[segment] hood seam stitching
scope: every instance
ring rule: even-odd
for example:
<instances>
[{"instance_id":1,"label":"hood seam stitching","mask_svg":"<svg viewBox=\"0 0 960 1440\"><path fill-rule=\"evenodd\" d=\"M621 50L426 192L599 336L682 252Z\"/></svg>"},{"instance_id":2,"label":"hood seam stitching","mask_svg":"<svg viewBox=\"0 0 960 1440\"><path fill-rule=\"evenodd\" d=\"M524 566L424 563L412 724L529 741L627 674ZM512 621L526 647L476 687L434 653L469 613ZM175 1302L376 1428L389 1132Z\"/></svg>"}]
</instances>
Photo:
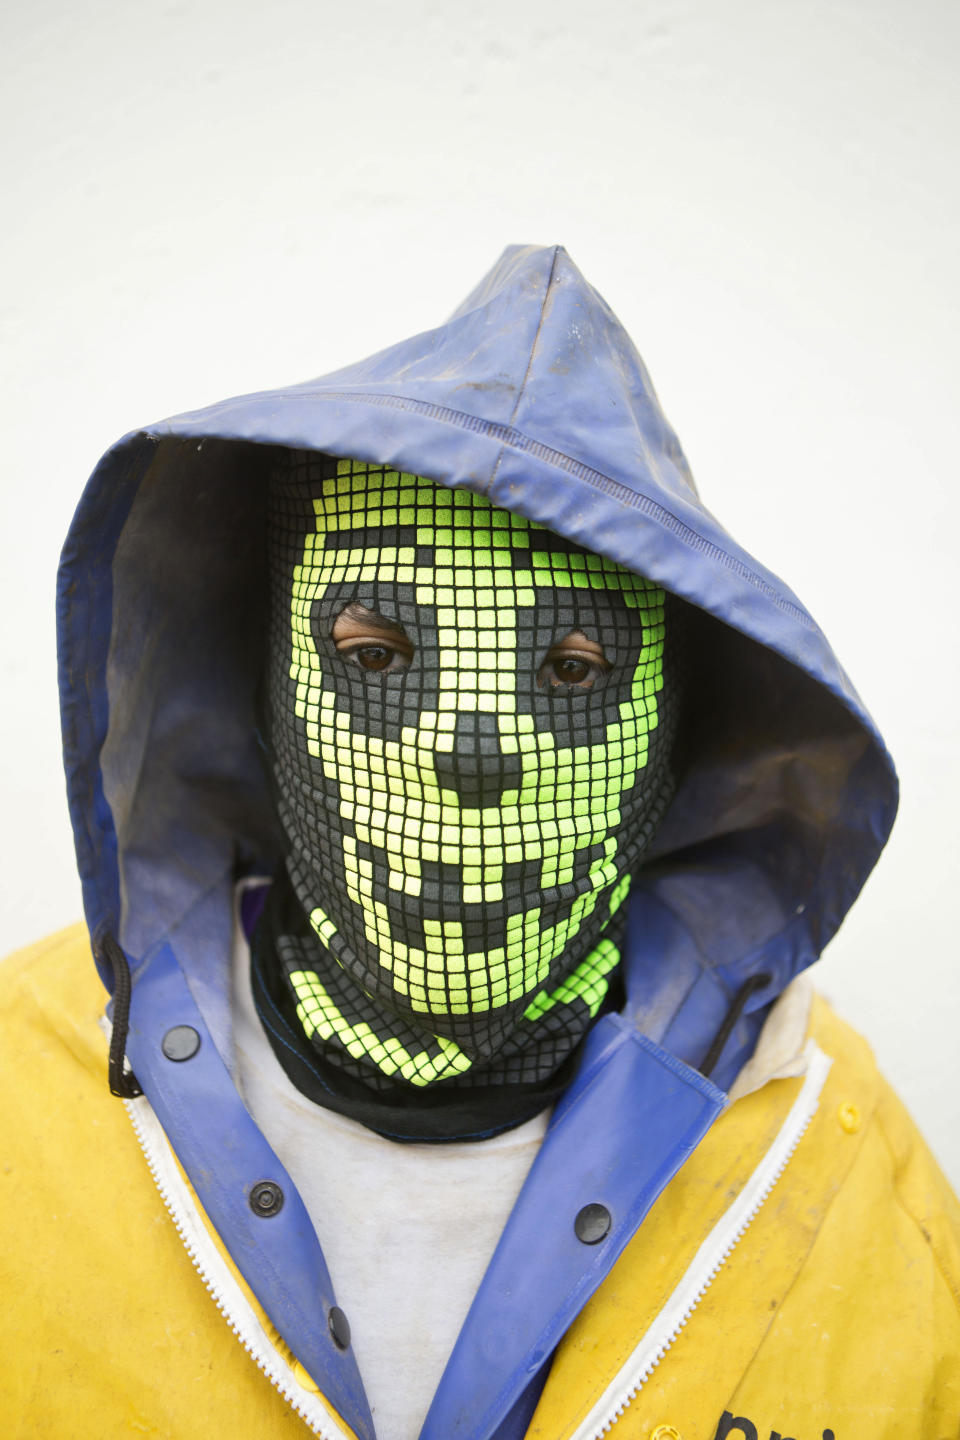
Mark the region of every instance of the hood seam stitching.
<instances>
[{"instance_id":1,"label":"hood seam stitching","mask_svg":"<svg viewBox=\"0 0 960 1440\"><path fill-rule=\"evenodd\" d=\"M791 616L802 628L815 634L821 634L818 624L799 605L780 596L773 585L740 559L698 533L693 527L659 502L575 458L527 435L516 427L482 419L467 412L404 396L385 395L374 392L327 391L313 396L316 401L369 404L388 409L405 410L465 430L499 440L502 449L494 468L494 476L506 449L528 453L604 493L617 503L657 520L684 545L710 558L748 583L782 612ZM185 438L172 429L167 436L172 439ZM156 426L145 438L159 438ZM492 478L482 493L488 494L493 482ZM244 437L234 436L234 440L243 441ZM302 399L291 395L282 398Z\"/></svg>"},{"instance_id":2,"label":"hood seam stitching","mask_svg":"<svg viewBox=\"0 0 960 1440\"><path fill-rule=\"evenodd\" d=\"M520 404L529 379L543 326L546 301L549 295L561 247L555 247L539 313L536 331L533 339L527 364L510 416L507 429L513 430ZM504 441L493 467L489 481L484 489L483 494L488 497L495 483L508 441Z\"/></svg>"}]
</instances>

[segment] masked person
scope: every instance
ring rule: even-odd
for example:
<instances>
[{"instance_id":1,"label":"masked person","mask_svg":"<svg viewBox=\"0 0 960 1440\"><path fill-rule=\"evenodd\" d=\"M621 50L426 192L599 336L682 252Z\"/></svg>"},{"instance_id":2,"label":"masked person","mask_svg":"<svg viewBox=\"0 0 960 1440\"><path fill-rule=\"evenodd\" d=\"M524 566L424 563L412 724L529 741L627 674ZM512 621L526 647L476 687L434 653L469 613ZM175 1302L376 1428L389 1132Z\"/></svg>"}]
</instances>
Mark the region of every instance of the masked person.
<instances>
[{"instance_id":1,"label":"masked person","mask_svg":"<svg viewBox=\"0 0 960 1440\"><path fill-rule=\"evenodd\" d=\"M767 1436L848 1440L953 1434L960 1398L956 1201L859 1039L812 996L805 975L858 895L894 820L895 774L875 728L814 623L792 593L737 546L703 506L631 342L561 249L513 248L447 324L320 381L191 413L119 442L93 476L65 548L59 607L65 750L88 928L109 1007L108 1093L101 989L73 930L4 965L8 1335L3 1383L14 1435L319 1436L360 1440Z\"/></svg>"}]
</instances>

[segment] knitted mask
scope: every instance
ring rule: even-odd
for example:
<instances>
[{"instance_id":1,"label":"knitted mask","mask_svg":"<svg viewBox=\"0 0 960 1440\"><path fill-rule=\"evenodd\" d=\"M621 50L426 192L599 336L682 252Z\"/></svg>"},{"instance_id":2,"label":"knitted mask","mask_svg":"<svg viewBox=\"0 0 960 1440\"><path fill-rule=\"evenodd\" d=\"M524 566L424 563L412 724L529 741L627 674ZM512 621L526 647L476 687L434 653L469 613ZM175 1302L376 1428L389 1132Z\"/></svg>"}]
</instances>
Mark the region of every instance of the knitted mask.
<instances>
[{"instance_id":1,"label":"knitted mask","mask_svg":"<svg viewBox=\"0 0 960 1440\"><path fill-rule=\"evenodd\" d=\"M366 463L288 451L272 477L269 521L272 606L268 683L273 774L293 891L309 922L305 935L280 937L276 946L303 1030L324 1057L373 1086L532 1082L556 1069L581 1038L604 998L619 952L619 916L634 870L670 798L669 749L674 717L665 676L665 595L655 584L471 493Z\"/></svg>"}]
</instances>

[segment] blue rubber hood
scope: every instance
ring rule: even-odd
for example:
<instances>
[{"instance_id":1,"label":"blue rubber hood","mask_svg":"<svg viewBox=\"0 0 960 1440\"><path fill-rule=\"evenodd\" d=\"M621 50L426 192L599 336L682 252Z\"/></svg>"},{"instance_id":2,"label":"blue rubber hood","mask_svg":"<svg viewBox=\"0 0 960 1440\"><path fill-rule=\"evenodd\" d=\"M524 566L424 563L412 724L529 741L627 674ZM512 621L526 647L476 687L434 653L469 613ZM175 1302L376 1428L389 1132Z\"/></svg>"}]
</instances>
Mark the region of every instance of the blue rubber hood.
<instances>
[{"instance_id":1,"label":"blue rubber hood","mask_svg":"<svg viewBox=\"0 0 960 1440\"><path fill-rule=\"evenodd\" d=\"M511 247L447 323L319 380L229 400L130 434L106 454L89 482L63 551L58 603L65 759L87 920L95 943L106 931L119 937L134 970L134 1042L137 986L159 956L157 999L182 982L219 1059L229 1068L230 1041L222 899L237 874L273 870L280 849L254 732L265 611L264 486L275 446L289 446L371 461L470 489L658 582L690 605L691 661L687 761L675 799L631 896L623 1015L599 1023L583 1065L594 1073L613 1043L611 1021L685 1068L697 1068L733 997L751 975L766 975L731 1035L714 1076L722 1091L750 1052L766 1010L790 980L819 956L854 901L888 836L897 804L894 769L872 722L818 627L792 592L741 548L704 507L639 356L614 315L561 248ZM368 1435L369 1421L347 1375L341 1408ZM138 1041L137 1077L151 1063ZM454 1424L456 1403L435 1429ZM723 1097L703 1082L711 1106Z\"/></svg>"},{"instance_id":2,"label":"blue rubber hood","mask_svg":"<svg viewBox=\"0 0 960 1440\"><path fill-rule=\"evenodd\" d=\"M227 868L272 865L277 841L254 738L253 711L263 613L263 485L272 446L295 446L371 460L473 490L659 582L704 612L695 689L702 696L693 759L659 841L649 881L636 886L654 908L647 922L669 928L687 979L708 971L729 991L757 966L772 974L775 991L818 956L859 892L888 834L895 808L895 775L874 726L819 629L790 590L738 546L704 507L638 354L610 310L560 248L511 247L447 323L317 381L229 400L129 435L105 455L89 483L64 548L58 600L65 759L87 920L93 934L108 928L136 958L162 939Z\"/></svg>"}]
</instances>

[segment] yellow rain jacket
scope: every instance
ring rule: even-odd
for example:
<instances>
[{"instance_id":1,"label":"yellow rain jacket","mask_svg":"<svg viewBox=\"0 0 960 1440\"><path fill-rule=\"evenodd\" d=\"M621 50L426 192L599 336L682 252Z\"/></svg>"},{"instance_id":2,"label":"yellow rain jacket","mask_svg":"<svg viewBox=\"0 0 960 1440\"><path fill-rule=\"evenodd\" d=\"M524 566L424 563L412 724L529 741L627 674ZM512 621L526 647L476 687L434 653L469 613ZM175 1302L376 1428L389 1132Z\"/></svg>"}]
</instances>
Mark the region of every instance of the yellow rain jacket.
<instances>
[{"instance_id":1,"label":"yellow rain jacket","mask_svg":"<svg viewBox=\"0 0 960 1440\"><path fill-rule=\"evenodd\" d=\"M702 503L633 343L560 247L511 247L448 322L323 379L176 417L119 441L91 477L64 548L57 601L65 765L87 923L0 965L2 1288L6 1322L0 1376L4 1436L89 1440L142 1435L182 1440L306 1434L378 1440L368 1400L323 1253L323 1234L235 1087L229 951L237 880L276 873L284 855L256 736L265 615L264 492L277 446L354 457L475 493L665 587L684 622L687 703L678 742L676 795L630 890L616 1008L596 1017L464 1323L421 1429L421 1440L587 1440L608 1433L637 1440L941 1440L960 1433L957 1203L859 1040L806 992L804 974L836 931L880 854L896 812L896 775L874 724L817 626L792 592L737 544ZM383 736L385 771L402 760L397 737ZM574 791L550 823L575 825Z\"/></svg>"},{"instance_id":2,"label":"yellow rain jacket","mask_svg":"<svg viewBox=\"0 0 960 1440\"><path fill-rule=\"evenodd\" d=\"M907 1114L877 1072L866 1043L815 999L806 1041L804 997L796 997L792 1015L767 1027L746 1093L723 1113L686 1166L661 1195L643 1226L562 1341L528 1432L530 1440L587 1440L608 1433L617 1440L713 1440L717 1436L854 1440L953 1440L960 1432L960 1208ZM76 926L0 965L4 1111L1 1180L6 1236L0 1259L7 1337L0 1368L6 1440L94 1440L146 1434L160 1440L261 1440L314 1433L337 1440L353 1434L322 1399L227 1259L142 1098L121 1104L105 1088L106 1042L99 1024L103 994L91 968L85 931ZM152 1155L153 1175L137 1141L137 1129ZM763 1081L770 1069L802 1073Z\"/></svg>"}]
</instances>

